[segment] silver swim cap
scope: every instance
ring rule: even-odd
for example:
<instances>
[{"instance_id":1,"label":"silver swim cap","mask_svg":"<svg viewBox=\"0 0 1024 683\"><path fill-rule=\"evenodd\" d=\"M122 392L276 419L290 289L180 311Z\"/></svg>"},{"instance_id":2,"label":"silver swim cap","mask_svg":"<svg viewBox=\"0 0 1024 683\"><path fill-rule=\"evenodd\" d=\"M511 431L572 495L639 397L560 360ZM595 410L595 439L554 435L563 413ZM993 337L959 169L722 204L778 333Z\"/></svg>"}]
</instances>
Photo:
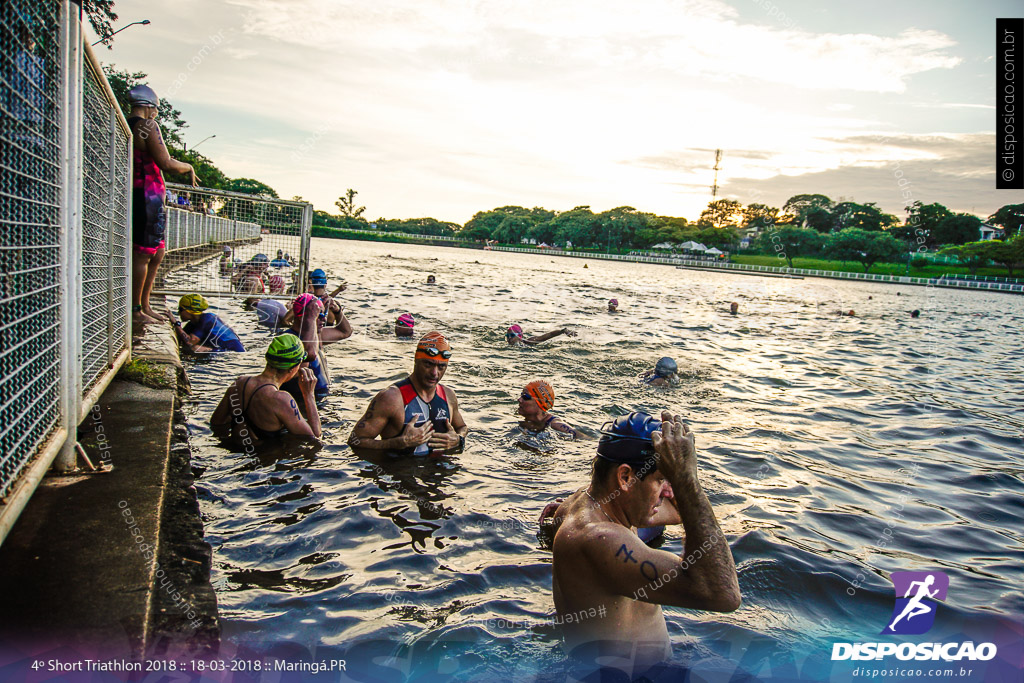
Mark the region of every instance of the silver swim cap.
<instances>
[{"instance_id":1,"label":"silver swim cap","mask_svg":"<svg viewBox=\"0 0 1024 683\"><path fill-rule=\"evenodd\" d=\"M153 89L146 85L141 84L132 88L129 92L129 100L132 105L151 106L155 107L159 106L159 98Z\"/></svg>"},{"instance_id":2,"label":"silver swim cap","mask_svg":"<svg viewBox=\"0 0 1024 683\"><path fill-rule=\"evenodd\" d=\"M655 374L660 377L665 377L677 372L677 364L672 358L666 357L662 357L657 363L655 369Z\"/></svg>"}]
</instances>

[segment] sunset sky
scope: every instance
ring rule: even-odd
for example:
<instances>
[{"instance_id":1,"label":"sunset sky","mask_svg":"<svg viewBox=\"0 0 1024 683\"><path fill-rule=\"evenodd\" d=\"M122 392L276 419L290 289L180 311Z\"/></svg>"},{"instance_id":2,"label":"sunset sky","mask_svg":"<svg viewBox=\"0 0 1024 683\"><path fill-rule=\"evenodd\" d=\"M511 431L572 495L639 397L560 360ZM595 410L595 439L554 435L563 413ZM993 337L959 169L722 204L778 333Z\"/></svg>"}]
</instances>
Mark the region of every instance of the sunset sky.
<instances>
[{"instance_id":1,"label":"sunset sky","mask_svg":"<svg viewBox=\"0 0 1024 683\"><path fill-rule=\"evenodd\" d=\"M262 179L285 198L298 195L333 214L335 199L351 186L370 219L428 217L463 223L478 211L511 204L562 210L589 204L596 212L622 205L695 220L710 199L715 148L723 149L719 196L780 206L793 194L812 193L878 205L904 219L904 189L923 203L939 202L955 210L987 215L1006 203L1024 201L1020 192L995 190L995 18L1021 15L1020 0L976 3L949 1L825 3L796 0L640 0L634 3L574 0L498 2L439 0L177 0L173 3L117 0L118 27L146 18L153 22L116 35L113 49L95 48L102 62L149 74L149 84L178 108L189 123L184 140L200 147L228 176Z\"/></svg>"}]
</instances>

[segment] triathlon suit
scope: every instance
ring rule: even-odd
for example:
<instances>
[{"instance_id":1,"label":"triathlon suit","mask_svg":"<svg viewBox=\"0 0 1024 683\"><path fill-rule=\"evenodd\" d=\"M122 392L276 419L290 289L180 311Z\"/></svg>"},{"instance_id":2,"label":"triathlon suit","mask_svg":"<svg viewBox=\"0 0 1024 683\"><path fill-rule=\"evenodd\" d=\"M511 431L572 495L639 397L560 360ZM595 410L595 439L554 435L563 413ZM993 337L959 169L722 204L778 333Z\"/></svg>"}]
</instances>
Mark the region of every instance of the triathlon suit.
<instances>
[{"instance_id":1,"label":"triathlon suit","mask_svg":"<svg viewBox=\"0 0 1024 683\"><path fill-rule=\"evenodd\" d=\"M407 378L393 385L400 389L404 405L404 422L408 424L418 413L419 417L414 426L423 425L426 419L433 423L435 432L447 432L446 420L451 420L451 412L446 396L445 388L441 385L437 384L434 398L428 403L424 402L418 395L410 379ZM402 450L397 452L402 455L426 456L431 454L431 450L426 442L417 446Z\"/></svg>"},{"instance_id":2,"label":"triathlon suit","mask_svg":"<svg viewBox=\"0 0 1024 683\"><path fill-rule=\"evenodd\" d=\"M143 253L154 254L165 246L164 237L166 226L166 211L164 205L166 194L166 188L161 171L150 154L140 145L134 145L133 152L132 239L136 250ZM127 120L134 136L135 125L144 120L140 117L134 116Z\"/></svg>"},{"instance_id":3,"label":"triathlon suit","mask_svg":"<svg viewBox=\"0 0 1024 683\"><path fill-rule=\"evenodd\" d=\"M325 397L329 394L329 382L317 356L313 358L307 359L310 368L314 373L317 379L317 383L314 388L314 395L316 399L321 399ZM302 405L303 397L298 382L298 376L281 385L281 390L286 391L293 396L298 404ZM299 336L294 330L290 329L282 330L282 334L290 334L298 338Z\"/></svg>"},{"instance_id":4,"label":"triathlon suit","mask_svg":"<svg viewBox=\"0 0 1024 683\"><path fill-rule=\"evenodd\" d=\"M211 347L214 351L230 351L245 352L244 347L235 332L225 324L213 313L207 312L201 314L198 319L186 322L184 329L186 333L195 335L199 338L202 345Z\"/></svg>"},{"instance_id":5,"label":"triathlon suit","mask_svg":"<svg viewBox=\"0 0 1024 683\"><path fill-rule=\"evenodd\" d=\"M278 438L288 433L288 429L284 428L274 431L270 431L260 428L248 414L248 409L251 405L256 393L266 386L276 386L271 383L266 383L256 388L249 398L248 405L243 401L242 414L249 428L259 439L264 440ZM243 398L250 380L255 377L251 376L247 378L242 390Z\"/></svg>"}]
</instances>

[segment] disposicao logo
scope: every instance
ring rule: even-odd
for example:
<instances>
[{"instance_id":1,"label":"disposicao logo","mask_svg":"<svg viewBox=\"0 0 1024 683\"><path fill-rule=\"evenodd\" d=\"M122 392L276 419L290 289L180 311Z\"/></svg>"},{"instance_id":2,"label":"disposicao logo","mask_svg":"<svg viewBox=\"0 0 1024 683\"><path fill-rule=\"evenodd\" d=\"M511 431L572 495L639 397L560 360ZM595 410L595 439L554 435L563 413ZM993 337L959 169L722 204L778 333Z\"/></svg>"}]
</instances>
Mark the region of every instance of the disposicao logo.
<instances>
[{"instance_id":1,"label":"disposicao logo","mask_svg":"<svg viewBox=\"0 0 1024 683\"><path fill-rule=\"evenodd\" d=\"M881 634L921 635L927 632L933 626L938 602L945 601L949 584L949 577L941 572L892 572L891 577L896 595L895 606L889 623Z\"/></svg>"},{"instance_id":2,"label":"disposicao logo","mask_svg":"<svg viewBox=\"0 0 1024 683\"><path fill-rule=\"evenodd\" d=\"M938 604L946 599L949 583L949 577L941 572L893 572L891 576L896 598L894 609L886 627L882 630L881 635L918 635L926 633L933 626ZM997 647L992 643L975 643L969 641L942 643L883 643L879 642L833 643L831 660L879 660L894 655L900 660L942 660L946 661L971 660L989 661L997 655Z\"/></svg>"}]
</instances>

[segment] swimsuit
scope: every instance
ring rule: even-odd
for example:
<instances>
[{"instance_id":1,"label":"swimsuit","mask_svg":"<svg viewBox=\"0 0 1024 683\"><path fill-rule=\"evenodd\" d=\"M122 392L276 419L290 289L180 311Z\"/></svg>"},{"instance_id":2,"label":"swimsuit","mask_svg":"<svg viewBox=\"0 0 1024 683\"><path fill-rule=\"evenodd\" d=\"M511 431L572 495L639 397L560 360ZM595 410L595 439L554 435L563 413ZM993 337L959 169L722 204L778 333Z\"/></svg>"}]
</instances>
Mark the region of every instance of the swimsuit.
<instances>
[{"instance_id":1,"label":"swimsuit","mask_svg":"<svg viewBox=\"0 0 1024 683\"><path fill-rule=\"evenodd\" d=\"M393 385L400 389L405 408L404 417L404 422L408 423L418 414L420 416L414 426L422 426L427 419L432 422L436 432L447 432L445 421L451 419L451 412L446 396L445 388L439 383L436 387L435 396L428 404L419 397L409 377ZM397 452L403 455L430 456L431 450L426 442L417 446L402 450Z\"/></svg>"},{"instance_id":2,"label":"swimsuit","mask_svg":"<svg viewBox=\"0 0 1024 683\"><path fill-rule=\"evenodd\" d=\"M133 147L133 165L132 238L135 249L143 253L154 254L165 246L164 237L166 226L166 213L164 205L166 189L161 171L150 154L140 144ZM134 116L127 121L133 134L137 123L144 120L140 117Z\"/></svg>"},{"instance_id":3,"label":"swimsuit","mask_svg":"<svg viewBox=\"0 0 1024 683\"><path fill-rule=\"evenodd\" d=\"M248 405L243 401L242 414L250 430L256 435L258 439L263 440L278 438L289 432L285 427L278 430L270 431L260 428L248 414L248 409L251 405L256 393L266 386L276 386L271 383L266 383L256 388L249 398ZM242 391L243 397L250 380L255 378L251 376L247 378Z\"/></svg>"},{"instance_id":4,"label":"swimsuit","mask_svg":"<svg viewBox=\"0 0 1024 683\"><path fill-rule=\"evenodd\" d=\"M189 321L183 326L186 333L195 335L199 338L202 345L211 347L214 351L230 351L245 352L244 347L235 332L218 318L215 314L208 312L201 314L198 319Z\"/></svg>"},{"instance_id":5,"label":"swimsuit","mask_svg":"<svg viewBox=\"0 0 1024 683\"><path fill-rule=\"evenodd\" d=\"M314 394L315 398L320 399L325 397L329 394L330 384L325 372L317 357L306 358L310 368L314 373L317 379L317 383L314 389ZM303 400L301 391L298 384L298 378L296 377L281 385L281 389L291 394L301 406ZM290 334L298 337L299 335L292 329L282 330L282 334Z\"/></svg>"}]
</instances>

